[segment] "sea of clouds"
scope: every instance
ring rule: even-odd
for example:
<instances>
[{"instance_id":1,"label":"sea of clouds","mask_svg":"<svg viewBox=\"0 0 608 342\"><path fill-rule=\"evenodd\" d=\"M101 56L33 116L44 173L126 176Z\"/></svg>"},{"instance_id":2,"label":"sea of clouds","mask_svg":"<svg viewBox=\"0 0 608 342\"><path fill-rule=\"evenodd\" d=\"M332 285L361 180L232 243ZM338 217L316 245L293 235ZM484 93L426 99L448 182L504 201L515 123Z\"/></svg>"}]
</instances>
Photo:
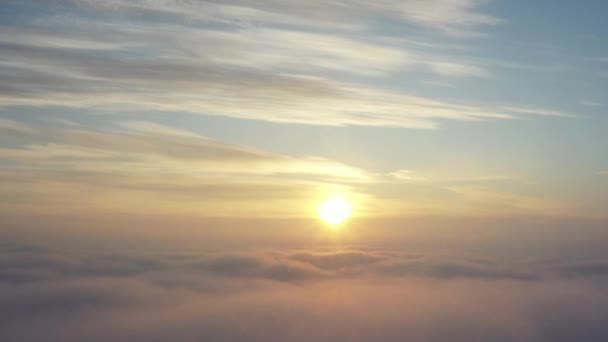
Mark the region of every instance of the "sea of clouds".
<instances>
[{"instance_id":1,"label":"sea of clouds","mask_svg":"<svg viewBox=\"0 0 608 342\"><path fill-rule=\"evenodd\" d=\"M436 253L423 254L385 248L358 246L314 248L262 248L255 250L216 248L192 250L117 249L77 250L6 242L1 245L0 266L0 340L5 341L603 341L608 340L608 281L608 260L590 259L570 260L551 258L510 261Z\"/></svg>"}]
</instances>

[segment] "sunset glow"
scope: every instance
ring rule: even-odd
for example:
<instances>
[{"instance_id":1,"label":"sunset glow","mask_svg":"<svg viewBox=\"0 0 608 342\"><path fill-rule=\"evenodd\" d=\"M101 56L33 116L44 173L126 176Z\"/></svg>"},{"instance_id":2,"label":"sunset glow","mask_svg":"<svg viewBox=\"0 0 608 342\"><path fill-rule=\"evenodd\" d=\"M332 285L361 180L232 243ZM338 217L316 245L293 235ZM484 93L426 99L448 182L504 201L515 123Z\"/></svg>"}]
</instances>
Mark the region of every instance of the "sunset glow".
<instances>
[{"instance_id":1,"label":"sunset glow","mask_svg":"<svg viewBox=\"0 0 608 342\"><path fill-rule=\"evenodd\" d=\"M298 0L0 0L0 342L112 342L349 341L468 342L473 341L608 342L608 0Z\"/></svg>"}]
</instances>

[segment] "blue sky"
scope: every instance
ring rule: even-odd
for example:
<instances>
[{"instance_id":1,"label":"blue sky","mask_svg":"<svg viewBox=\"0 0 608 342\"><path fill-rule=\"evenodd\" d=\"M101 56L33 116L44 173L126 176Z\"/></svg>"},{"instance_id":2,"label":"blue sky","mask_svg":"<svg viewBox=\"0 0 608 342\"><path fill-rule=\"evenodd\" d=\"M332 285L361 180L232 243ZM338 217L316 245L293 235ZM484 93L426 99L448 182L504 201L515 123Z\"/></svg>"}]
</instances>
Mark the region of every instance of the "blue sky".
<instances>
[{"instance_id":1,"label":"blue sky","mask_svg":"<svg viewBox=\"0 0 608 342\"><path fill-rule=\"evenodd\" d=\"M514 1L447 0L368 3L315 1L309 3L232 1L70 1L9 1L0 12L3 22L1 74L3 81L0 114L2 118L4 172L8 177L28 175L37 179L75 172L87 179L86 186L96 186L91 157L106 171L104 182L125 177L128 168L150 169L149 191L168 177L154 158L180 147L164 146L159 136L200 140L193 144L220 144L289 161L286 166L262 166L252 182L246 166L211 171L204 161L218 157L201 152L199 168L167 163L194 184L240 186L244 182L283 187L285 177L309 190L293 196L301 198L334 186L361 198L360 208L376 212L388 201L386 213L442 212L466 202L466 213L511 206L527 214L602 215L608 186L605 130L608 126L604 93L608 82L608 51L602 14L608 6L601 1L571 2L538 1L533 4ZM126 142L123 150L116 137L136 136L157 147L143 151ZM38 191L25 196L38 209L47 205ZM81 133L105 135L99 144L90 143L90 137L72 138ZM401 195L387 195L377 188L399 187ZM58 187L79 187L62 178ZM454 196L436 196L437 191ZM133 194L110 195L127 198Z\"/></svg>"}]
</instances>

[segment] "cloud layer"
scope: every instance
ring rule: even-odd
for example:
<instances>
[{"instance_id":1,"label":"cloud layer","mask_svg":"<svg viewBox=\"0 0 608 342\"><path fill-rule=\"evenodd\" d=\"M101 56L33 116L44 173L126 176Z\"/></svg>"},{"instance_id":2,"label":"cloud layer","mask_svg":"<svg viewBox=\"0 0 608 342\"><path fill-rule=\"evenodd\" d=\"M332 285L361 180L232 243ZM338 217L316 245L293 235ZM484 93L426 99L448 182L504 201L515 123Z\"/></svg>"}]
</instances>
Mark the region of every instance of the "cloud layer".
<instances>
[{"instance_id":1,"label":"cloud layer","mask_svg":"<svg viewBox=\"0 0 608 342\"><path fill-rule=\"evenodd\" d=\"M555 261L531 261L509 264L489 259L473 259L454 256L413 254L377 248L307 249L277 249L240 253L224 251L92 252L62 251L4 243L0 269L0 332L3 341L94 341L161 340L268 341L332 341L339 340L376 341L468 341L472 339L502 341L557 341L600 340L608 336L603 320L608 311L608 293L601 288L605 281L607 260Z\"/></svg>"},{"instance_id":2,"label":"cloud layer","mask_svg":"<svg viewBox=\"0 0 608 342\"><path fill-rule=\"evenodd\" d=\"M374 172L328 159L314 156L291 156L210 139L190 131L143 120L109 120L104 129L52 120L40 123L1 119L0 132L11 143L0 149L0 159L6 166L0 172L0 194L10 200L0 205L0 209L6 213L36 214L109 213L140 213L191 214L206 216L237 215L310 217L319 201L329 196L340 194L349 197L356 207L357 215L390 215L394 213L463 212L474 210L506 210L543 212L568 205L528 192L515 190L523 182L517 179L454 181L435 178L409 170L397 170L393 172Z\"/></svg>"},{"instance_id":3,"label":"cloud layer","mask_svg":"<svg viewBox=\"0 0 608 342\"><path fill-rule=\"evenodd\" d=\"M149 111L176 111L290 123L321 125L351 125L435 128L441 120L508 119L551 112L543 109L523 111L512 110L505 106L491 106L413 94L391 85L391 76L419 72L442 77L491 77L492 73L483 66L461 61L448 51L450 45L403 39L385 33L388 20L420 30L430 30L429 34L450 37L474 33L478 27L497 24L501 21L481 12L483 1L384 1L375 5L360 1L299 3L237 1L220 3L203 1L63 1L40 7L50 16L38 17L30 13L19 25L5 25L2 29L8 33L0 39L0 75L4 81L0 93L0 106L55 106L116 112ZM301 13L309 13L304 21Z\"/></svg>"}]
</instances>

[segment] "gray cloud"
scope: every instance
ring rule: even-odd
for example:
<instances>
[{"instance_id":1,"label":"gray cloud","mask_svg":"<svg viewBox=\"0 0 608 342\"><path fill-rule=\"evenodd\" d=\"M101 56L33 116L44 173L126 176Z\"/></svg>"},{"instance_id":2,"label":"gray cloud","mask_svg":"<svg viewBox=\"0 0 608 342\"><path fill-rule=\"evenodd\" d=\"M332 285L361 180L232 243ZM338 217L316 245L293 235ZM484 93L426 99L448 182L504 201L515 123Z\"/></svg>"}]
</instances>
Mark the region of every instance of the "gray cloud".
<instances>
[{"instance_id":1,"label":"gray cloud","mask_svg":"<svg viewBox=\"0 0 608 342\"><path fill-rule=\"evenodd\" d=\"M1 282L13 283L67 277L121 277L144 276L156 274L195 274L199 276L248 278L288 281L361 277L424 277L442 279L458 278L467 279L504 279L532 281L608 276L606 260L554 261L550 263L529 261L525 263L501 263L497 261L468 259L455 256L428 256L392 251L353 249L347 248L340 251L308 250L284 250L253 252L236 254L217 252L171 253L129 253L123 252L86 254L71 252L56 252L31 248L7 248L0 263Z\"/></svg>"},{"instance_id":2,"label":"gray cloud","mask_svg":"<svg viewBox=\"0 0 608 342\"><path fill-rule=\"evenodd\" d=\"M590 261L582 261L573 263L569 263L563 264L556 266L555 272L567 276L579 277L592 276L608 276L608 261L604 260L592 260Z\"/></svg>"},{"instance_id":3,"label":"gray cloud","mask_svg":"<svg viewBox=\"0 0 608 342\"><path fill-rule=\"evenodd\" d=\"M353 251L345 251L346 252L312 253L299 253L291 255L289 258L295 260L308 263L322 269L337 270L359 265L373 263L383 259L382 257L367 252Z\"/></svg>"},{"instance_id":4,"label":"gray cloud","mask_svg":"<svg viewBox=\"0 0 608 342\"><path fill-rule=\"evenodd\" d=\"M528 280L533 279L538 275L525 270L515 270L492 264L488 265L475 262L459 260L417 260L409 262L394 262L383 265L378 269L381 274L398 275L406 276L411 275L428 276L442 278L466 278L507 279Z\"/></svg>"}]
</instances>

